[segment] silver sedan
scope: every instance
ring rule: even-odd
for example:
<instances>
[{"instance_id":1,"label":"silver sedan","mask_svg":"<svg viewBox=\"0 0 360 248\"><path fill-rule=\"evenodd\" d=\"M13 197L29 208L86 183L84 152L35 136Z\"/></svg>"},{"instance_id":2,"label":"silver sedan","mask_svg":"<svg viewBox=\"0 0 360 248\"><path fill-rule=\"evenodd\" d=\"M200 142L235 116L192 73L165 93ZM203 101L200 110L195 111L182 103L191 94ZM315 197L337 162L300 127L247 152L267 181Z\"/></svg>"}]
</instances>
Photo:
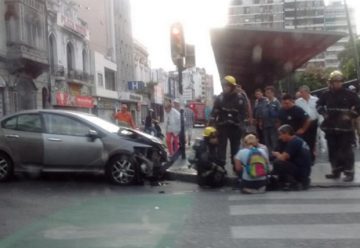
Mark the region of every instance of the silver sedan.
<instances>
[{"instance_id":1,"label":"silver sedan","mask_svg":"<svg viewBox=\"0 0 360 248\"><path fill-rule=\"evenodd\" d=\"M156 166L153 161L157 161L159 167L166 159L166 153L160 141L154 137L129 129L122 129L111 123L92 115L84 113L59 110L33 110L20 112L0 119L0 181L7 181L15 172L28 171L64 172L69 171L99 171L104 172L110 181L117 184L130 184L140 180L144 174L152 176L152 167ZM145 163L151 161L151 168ZM144 161L138 159L143 157Z\"/></svg>"}]
</instances>

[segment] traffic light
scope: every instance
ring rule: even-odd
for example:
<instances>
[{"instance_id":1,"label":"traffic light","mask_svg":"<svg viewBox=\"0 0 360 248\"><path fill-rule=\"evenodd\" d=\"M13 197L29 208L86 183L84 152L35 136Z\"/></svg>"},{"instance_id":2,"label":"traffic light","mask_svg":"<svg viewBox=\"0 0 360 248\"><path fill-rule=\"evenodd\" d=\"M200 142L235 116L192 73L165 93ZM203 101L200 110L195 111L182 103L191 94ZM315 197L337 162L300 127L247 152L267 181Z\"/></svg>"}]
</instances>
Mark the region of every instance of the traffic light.
<instances>
[{"instance_id":1,"label":"traffic light","mask_svg":"<svg viewBox=\"0 0 360 248\"><path fill-rule=\"evenodd\" d=\"M183 28L181 24L179 23L174 23L171 27L170 33L171 43L171 54L172 60L175 65L179 65L179 63L183 64L183 59L185 56L185 42Z\"/></svg>"}]
</instances>

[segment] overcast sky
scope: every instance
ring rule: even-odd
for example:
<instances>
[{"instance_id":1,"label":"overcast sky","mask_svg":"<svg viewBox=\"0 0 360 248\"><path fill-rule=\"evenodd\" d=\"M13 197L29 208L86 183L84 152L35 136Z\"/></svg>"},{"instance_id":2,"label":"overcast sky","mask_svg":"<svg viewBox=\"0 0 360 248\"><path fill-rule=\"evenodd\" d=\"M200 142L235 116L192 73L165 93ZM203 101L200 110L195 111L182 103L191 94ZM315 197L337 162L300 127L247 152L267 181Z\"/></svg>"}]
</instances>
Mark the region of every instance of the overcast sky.
<instances>
[{"instance_id":1,"label":"overcast sky","mask_svg":"<svg viewBox=\"0 0 360 248\"><path fill-rule=\"evenodd\" d=\"M178 20L184 25L186 43L195 44L197 66L205 68L208 73L214 75L215 93L219 93L221 90L217 69L210 43L209 30L214 27L221 27L225 25L227 21L227 9L229 0L134 0L130 0L132 11L132 25L134 38L146 46L148 50L152 68L162 68L166 70L174 70L175 66L172 63L170 56L170 25ZM360 33L360 0L347 0L348 5L355 7L358 33Z\"/></svg>"}]
</instances>

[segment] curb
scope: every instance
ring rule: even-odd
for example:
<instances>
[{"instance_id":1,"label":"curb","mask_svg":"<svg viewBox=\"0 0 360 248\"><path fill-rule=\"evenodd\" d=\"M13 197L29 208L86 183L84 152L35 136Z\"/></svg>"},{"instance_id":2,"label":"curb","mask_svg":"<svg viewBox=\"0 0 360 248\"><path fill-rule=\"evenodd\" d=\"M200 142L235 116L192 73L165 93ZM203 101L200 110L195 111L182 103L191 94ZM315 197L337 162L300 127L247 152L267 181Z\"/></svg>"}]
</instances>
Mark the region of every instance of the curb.
<instances>
[{"instance_id":1,"label":"curb","mask_svg":"<svg viewBox=\"0 0 360 248\"><path fill-rule=\"evenodd\" d=\"M167 180L174 181L178 181L190 183L197 183L197 180L196 175L188 173L178 173L180 172L167 171L165 175L165 179ZM353 183L338 182L334 183L312 183L309 188L355 188L360 187L360 183ZM235 187L237 182L236 177L227 177L226 181L225 186L230 187Z\"/></svg>"}]
</instances>

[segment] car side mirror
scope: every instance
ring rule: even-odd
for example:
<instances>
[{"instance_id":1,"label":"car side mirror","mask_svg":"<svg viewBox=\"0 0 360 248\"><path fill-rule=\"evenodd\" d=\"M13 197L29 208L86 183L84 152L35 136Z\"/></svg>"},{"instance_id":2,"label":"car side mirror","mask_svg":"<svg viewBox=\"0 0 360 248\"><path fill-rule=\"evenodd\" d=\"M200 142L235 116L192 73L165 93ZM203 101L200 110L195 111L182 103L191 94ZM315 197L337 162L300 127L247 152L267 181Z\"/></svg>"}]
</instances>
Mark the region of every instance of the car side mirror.
<instances>
[{"instance_id":1,"label":"car side mirror","mask_svg":"<svg viewBox=\"0 0 360 248\"><path fill-rule=\"evenodd\" d=\"M93 140L97 139L98 137L99 139L99 135L97 131L93 130L89 130L88 137L89 137Z\"/></svg>"}]
</instances>

